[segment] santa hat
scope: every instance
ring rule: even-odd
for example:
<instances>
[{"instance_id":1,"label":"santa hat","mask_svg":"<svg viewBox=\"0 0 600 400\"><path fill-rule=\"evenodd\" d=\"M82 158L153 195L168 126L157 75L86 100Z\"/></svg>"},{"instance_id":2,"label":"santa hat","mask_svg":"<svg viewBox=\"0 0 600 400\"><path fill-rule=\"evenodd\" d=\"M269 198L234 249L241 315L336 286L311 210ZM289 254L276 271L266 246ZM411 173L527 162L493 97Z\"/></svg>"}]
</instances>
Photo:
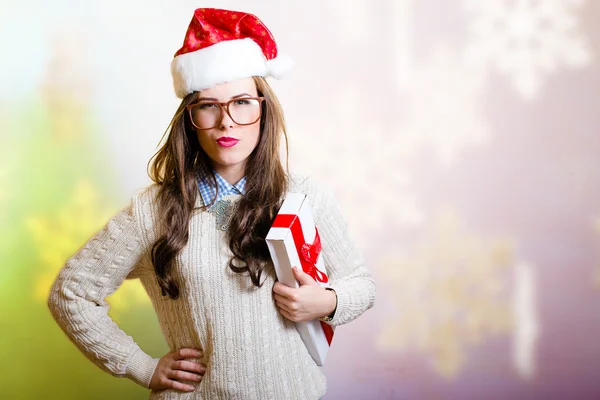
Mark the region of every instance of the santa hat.
<instances>
[{"instance_id":1,"label":"santa hat","mask_svg":"<svg viewBox=\"0 0 600 400\"><path fill-rule=\"evenodd\" d=\"M256 16L248 13L209 8L200 8L195 11L185 36L183 47L176 52L171 65L174 87L177 97L184 98L187 94L212 87L218 84L253 76L282 78L292 67L292 60L287 56L278 53L275 41L270 31Z\"/></svg>"}]
</instances>

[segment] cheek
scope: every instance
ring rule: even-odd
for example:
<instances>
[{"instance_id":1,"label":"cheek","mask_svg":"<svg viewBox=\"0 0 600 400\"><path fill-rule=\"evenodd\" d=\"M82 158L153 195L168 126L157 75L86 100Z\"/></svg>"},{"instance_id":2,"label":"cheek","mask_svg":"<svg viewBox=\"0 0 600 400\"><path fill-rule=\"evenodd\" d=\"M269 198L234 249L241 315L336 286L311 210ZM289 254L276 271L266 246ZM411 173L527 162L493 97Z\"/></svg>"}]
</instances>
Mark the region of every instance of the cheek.
<instances>
[{"instance_id":1,"label":"cheek","mask_svg":"<svg viewBox=\"0 0 600 400\"><path fill-rule=\"evenodd\" d=\"M248 131L246 134L247 139L248 137L248 142L252 149L253 150L255 149L259 141L260 137L260 127L258 126L252 126Z\"/></svg>"}]
</instances>

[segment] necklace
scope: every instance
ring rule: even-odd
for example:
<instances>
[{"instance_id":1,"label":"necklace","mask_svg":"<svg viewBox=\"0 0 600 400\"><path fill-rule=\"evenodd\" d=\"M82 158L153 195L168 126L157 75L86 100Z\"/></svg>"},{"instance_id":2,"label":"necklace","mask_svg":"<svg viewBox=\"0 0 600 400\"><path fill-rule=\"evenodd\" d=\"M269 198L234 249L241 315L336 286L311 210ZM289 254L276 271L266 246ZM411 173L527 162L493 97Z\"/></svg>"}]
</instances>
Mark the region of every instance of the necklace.
<instances>
[{"instance_id":1,"label":"necklace","mask_svg":"<svg viewBox=\"0 0 600 400\"><path fill-rule=\"evenodd\" d=\"M221 199L209 208L207 211L212 214L216 217L216 222L218 230L227 231L231 217L233 214L235 207L234 201L229 200L225 200Z\"/></svg>"}]
</instances>

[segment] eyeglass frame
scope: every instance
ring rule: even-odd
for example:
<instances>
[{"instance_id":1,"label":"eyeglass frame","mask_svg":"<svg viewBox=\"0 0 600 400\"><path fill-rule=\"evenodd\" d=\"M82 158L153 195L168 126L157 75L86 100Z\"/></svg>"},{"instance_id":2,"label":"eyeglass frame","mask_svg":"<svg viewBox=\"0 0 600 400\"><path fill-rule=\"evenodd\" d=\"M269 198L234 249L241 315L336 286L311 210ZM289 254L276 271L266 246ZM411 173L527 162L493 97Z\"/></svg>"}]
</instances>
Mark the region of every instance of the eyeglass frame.
<instances>
[{"instance_id":1,"label":"eyeglass frame","mask_svg":"<svg viewBox=\"0 0 600 400\"><path fill-rule=\"evenodd\" d=\"M257 96L255 97L240 97L230 100L226 102L208 101L204 101L200 100L187 106L186 107L190 121L195 128L200 130L204 130L213 129L221 123L224 116L223 109L234 123L241 126L246 126L254 124L259 121L263 114L262 109L262 104L265 100L265 96ZM241 124L235 121L229 111L229 105L236 101L243 100L245 99L251 99L259 101L259 108L260 112L258 118L253 122L245 124ZM219 105L220 115L216 122L214 126L209 128L201 128L196 125L193 118L191 109L201 104L215 104Z\"/></svg>"}]
</instances>

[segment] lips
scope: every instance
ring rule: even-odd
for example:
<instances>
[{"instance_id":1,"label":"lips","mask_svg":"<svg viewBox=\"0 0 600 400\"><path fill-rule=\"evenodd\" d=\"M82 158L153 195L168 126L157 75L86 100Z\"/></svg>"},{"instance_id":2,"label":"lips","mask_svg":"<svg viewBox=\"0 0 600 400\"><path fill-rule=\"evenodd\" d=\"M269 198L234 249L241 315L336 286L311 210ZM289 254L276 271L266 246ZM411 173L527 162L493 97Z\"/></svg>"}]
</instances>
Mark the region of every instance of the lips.
<instances>
[{"instance_id":1,"label":"lips","mask_svg":"<svg viewBox=\"0 0 600 400\"><path fill-rule=\"evenodd\" d=\"M237 139L230 137L222 137L216 140L216 141L219 146L224 147L231 147L235 145L239 142L239 139Z\"/></svg>"}]
</instances>

